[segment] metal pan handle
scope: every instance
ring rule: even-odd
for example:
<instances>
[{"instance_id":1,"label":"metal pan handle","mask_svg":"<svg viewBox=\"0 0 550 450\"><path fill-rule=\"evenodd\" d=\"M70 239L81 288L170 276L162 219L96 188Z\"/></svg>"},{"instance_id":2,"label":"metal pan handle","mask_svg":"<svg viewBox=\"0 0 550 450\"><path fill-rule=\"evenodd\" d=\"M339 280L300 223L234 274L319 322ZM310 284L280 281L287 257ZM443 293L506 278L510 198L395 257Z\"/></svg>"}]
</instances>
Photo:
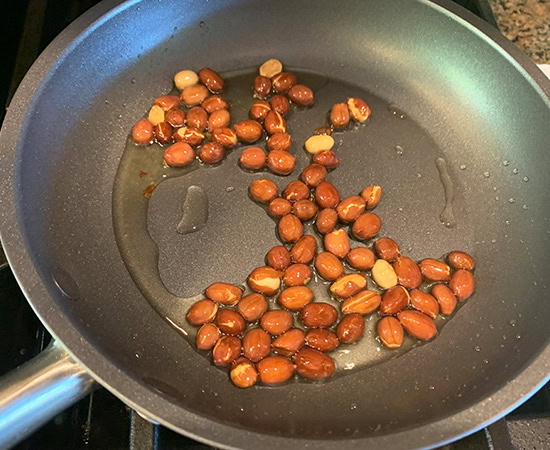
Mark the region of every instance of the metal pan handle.
<instances>
[{"instance_id":1,"label":"metal pan handle","mask_svg":"<svg viewBox=\"0 0 550 450\"><path fill-rule=\"evenodd\" d=\"M76 362L69 355L59 343L53 341L45 350L33 359L12 371L0 379L0 449L12 447L22 439L30 434L56 415L95 389L96 384L89 374Z\"/></svg>"}]
</instances>

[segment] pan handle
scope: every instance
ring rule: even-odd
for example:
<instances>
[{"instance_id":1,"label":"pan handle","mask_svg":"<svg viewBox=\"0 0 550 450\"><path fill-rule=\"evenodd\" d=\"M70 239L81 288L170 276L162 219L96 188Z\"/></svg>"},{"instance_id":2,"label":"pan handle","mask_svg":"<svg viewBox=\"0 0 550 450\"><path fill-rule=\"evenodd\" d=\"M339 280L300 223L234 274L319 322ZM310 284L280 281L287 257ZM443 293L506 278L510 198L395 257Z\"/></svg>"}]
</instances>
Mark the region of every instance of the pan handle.
<instances>
[{"instance_id":1,"label":"pan handle","mask_svg":"<svg viewBox=\"0 0 550 450\"><path fill-rule=\"evenodd\" d=\"M95 389L96 384L90 375L75 361L71 357L59 343L54 340L45 350L33 359L12 371L0 379L0 449L9 448L30 434L56 415Z\"/></svg>"}]
</instances>

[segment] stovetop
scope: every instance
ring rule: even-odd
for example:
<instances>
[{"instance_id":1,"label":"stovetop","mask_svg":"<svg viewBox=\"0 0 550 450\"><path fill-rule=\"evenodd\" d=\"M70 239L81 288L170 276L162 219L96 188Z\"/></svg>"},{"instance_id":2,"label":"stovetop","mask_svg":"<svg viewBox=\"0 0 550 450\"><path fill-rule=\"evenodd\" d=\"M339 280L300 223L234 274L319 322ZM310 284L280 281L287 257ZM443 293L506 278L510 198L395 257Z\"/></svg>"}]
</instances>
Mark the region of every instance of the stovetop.
<instances>
[{"instance_id":1,"label":"stovetop","mask_svg":"<svg viewBox=\"0 0 550 450\"><path fill-rule=\"evenodd\" d=\"M96 449L167 449L178 448L195 449L211 447L179 435L161 426L151 424L104 389L99 389L53 419L33 435L14 448L19 449ZM2 35L4 63L0 69L0 103L7 105L22 77L39 54L54 37L73 20L99 1L97 0L23 0L10 3L9 9L3 11L4 18ZM24 297L0 248L0 346L0 376L33 357L47 345L51 338L34 314ZM528 401L504 418L486 428L443 448L450 449L537 449L550 448L550 382ZM497 26L488 0L454 0L491 24ZM4 110L0 110L0 121L4 116Z\"/></svg>"}]
</instances>

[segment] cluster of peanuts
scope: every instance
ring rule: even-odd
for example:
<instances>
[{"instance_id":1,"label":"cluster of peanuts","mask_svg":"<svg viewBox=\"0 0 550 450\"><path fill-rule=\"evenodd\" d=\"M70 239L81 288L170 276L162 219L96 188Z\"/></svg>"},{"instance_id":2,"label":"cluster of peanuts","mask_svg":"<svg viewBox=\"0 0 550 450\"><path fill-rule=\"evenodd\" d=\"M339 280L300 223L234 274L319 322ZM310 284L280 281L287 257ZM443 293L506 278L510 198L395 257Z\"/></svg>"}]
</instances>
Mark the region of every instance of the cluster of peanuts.
<instances>
[{"instance_id":1,"label":"cluster of peanuts","mask_svg":"<svg viewBox=\"0 0 550 450\"><path fill-rule=\"evenodd\" d=\"M259 74L254 81L253 88L254 96L260 99L253 104L250 110L250 120L239 121L230 128L231 117L228 103L220 96L226 83L219 73L209 68L203 68L198 73L188 70L179 71L174 78L175 85L181 91L181 95L165 95L155 99L147 117L138 121L133 127L132 138L137 145L148 145L154 142L167 147L164 152L164 164L173 167L184 167L189 165L198 157L205 164L217 164L223 159L227 151L237 146L239 142L246 145L254 143L261 139L265 131L268 137L266 144L269 154L258 147L250 147L241 152L240 163L244 168L254 170L267 166L273 172L280 175L288 175L294 170L295 158L288 151L291 145L291 137L287 132L286 117L290 111L291 103L305 108L314 104L314 94L310 88L297 82L296 76L290 72L284 72L280 61L272 59L265 62L259 69ZM270 102L265 101L270 97Z\"/></svg>"},{"instance_id":2,"label":"cluster of peanuts","mask_svg":"<svg viewBox=\"0 0 550 450\"><path fill-rule=\"evenodd\" d=\"M259 99L252 104L249 114L252 119L263 125L269 137L266 143L268 153L258 146L249 147L242 152L240 158L240 163L243 168L250 170L256 170L263 169L266 165L273 172L280 175L286 175L291 174L295 166L295 158L289 151L293 140L287 130L286 118L291 110L291 102L302 107L309 107L313 105L315 100L313 91L307 86L298 83L297 77L293 73L283 70L282 63L275 59L270 59L260 66L258 75L253 82L253 89L254 97Z\"/></svg>"},{"instance_id":3,"label":"cluster of peanuts","mask_svg":"<svg viewBox=\"0 0 550 450\"><path fill-rule=\"evenodd\" d=\"M453 314L458 302L471 297L475 287L473 258L464 252L452 251L446 261L428 258L417 263L401 253L398 244L388 237L375 238L383 225L379 217L371 211L379 204L382 193L380 186L366 186L360 194L342 199L336 187L326 180L329 171L337 167L339 161L333 150L333 131L343 131L351 121L364 124L371 114L370 107L360 98L348 98L345 103L334 104L329 115L329 123L317 129L305 143L305 150L312 154L312 163L301 172L300 179L290 182L279 195L278 185L267 179L257 179L250 184L250 194L254 200L267 206L268 213L278 221L278 235L283 244L274 247L266 254L266 264L253 270L246 281L251 293L229 283L217 282L206 288L205 298L192 305L187 312L187 320L199 329L196 336L197 350L210 351L215 366L230 368L230 378L237 387L246 388L256 384L277 385L290 379L295 372L306 379L323 380L335 373L336 365L329 353L343 344L353 344L363 336L365 325L364 316L378 312L377 332L380 340L388 349L402 346L405 331L414 338L423 341L431 340L438 332L434 320L440 314ZM220 161L226 151L241 142L247 144L257 142L266 130L268 155L259 147L245 148L240 157L241 166L252 171L267 167L276 174L287 175L293 172L296 159L289 152L292 137L287 133L285 117L289 113L291 102L306 107L314 104L314 93L306 86L298 84L295 74L284 72L281 62L272 59L262 65L253 85L254 96L258 98L251 107L249 120L238 122L230 129L229 105L218 95L223 91L224 79L211 69L179 72L175 78L183 103L190 108L185 119L178 96L165 96L157 99L148 117L134 127L134 141L139 144L148 143L154 138L162 145L162 118L176 131L174 137L177 142L166 149L164 159L169 166L186 166L195 159L194 146L199 146L205 138L204 131L208 127L211 141L201 146L198 157L205 163L212 164ZM328 295L340 303L340 311L330 303L314 300L314 292L309 286L314 271L330 284ZM304 235L304 222L314 221L314 228L322 238L324 251L319 252L315 235ZM363 244L352 249L350 238ZM149 128L137 126L144 121L149 122ZM375 286L369 289L369 272ZM181 118L175 125L173 115ZM202 139L191 139L201 133Z\"/></svg>"},{"instance_id":4,"label":"cluster of peanuts","mask_svg":"<svg viewBox=\"0 0 550 450\"><path fill-rule=\"evenodd\" d=\"M315 130L313 135L306 140L304 147L308 152L312 154L312 162L321 165L330 169L334 169L339 163L337 156L332 150L335 143L332 137L333 131L342 131L347 128L350 122L350 117L355 123L362 124L366 122L371 115L371 111L365 101L356 97L351 97L344 103L337 103L332 106L329 116L329 123Z\"/></svg>"},{"instance_id":5,"label":"cluster of peanuts","mask_svg":"<svg viewBox=\"0 0 550 450\"><path fill-rule=\"evenodd\" d=\"M302 106L312 106L314 102L314 94L310 88L304 85L298 84L296 76L290 72L283 72L280 61L272 59L265 62L259 69L259 75L255 78L253 86L255 97L259 98L252 106L250 110L250 117L263 124L266 131L270 136L267 141L268 154L258 146L246 148L240 156L240 163L242 167L251 170L263 169L266 165L275 173L285 175L292 173L295 165L295 157L288 152L292 142L291 136L287 132L285 119L290 111L290 102ZM314 135L307 139L304 146L307 151L313 155L313 161L330 169L334 168L339 164L339 160L331 150L334 145L334 140L331 136L334 129L339 130L345 129L350 124L350 118L357 123L365 123L370 114L370 110L364 101L358 98L349 98L346 103L338 103L333 106L330 115L330 124L316 129Z\"/></svg>"},{"instance_id":6,"label":"cluster of peanuts","mask_svg":"<svg viewBox=\"0 0 550 450\"><path fill-rule=\"evenodd\" d=\"M300 107L311 107L314 103L314 93L309 87L298 83L297 77L291 72L283 71L282 63L275 59L270 59L260 66L258 75L253 82L253 94L258 100L252 104L249 114L251 119L238 122L230 128L231 116L229 111L230 105L220 96L226 83L219 73L209 68L203 68L197 73L191 70L179 71L174 78L175 85L181 95L164 95L155 99L147 117L137 121L132 130L132 137L135 144L142 146L155 142L166 147L163 159L166 165L172 167L184 167L189 165L198 157L204 164L218 164L224 157L226 152L236 147L239 142L246 145L255 143L261 139L265 130L267 137L266 145L268 153L258 146L247 147L240 155L240 165L247 170L258 170L267 167L274 173L281 175L289 175L295 167L295 158L289 151L292 141L285 118L291 110L291 102ZM335 168L340 162L332 150L335 141L331 136L333 130L344 130L351 120L357 123L365 123L371 112L366 103L358 98L348 98L346 103L336 103L330 111L330 124L317 129L305 144L305 149L313 155L313 161L328 168Z\"/></svg>"},{"instance_id":7,"label":"cluster of peanuts","mask_svg":"<svg viewBox=\"0 0 550 450\"><path fill-rule=\"evenodd\" d=\"M429 257L417 263L401 254L398 244L388 237L378 238L371 247L359 246L352 249L346 225L355 241L371 241L381 230L381 219L371 211L378 205L382 192L380 186L367 186L360 194L341 199L337 188L326 180L327 171L324 166L314 163L304 169L299 180L291 181L280 194L275 183L266 179L254 180L250 186L251 196L258 202L266 205L270 215L278 220L278 234L284 245L275 246L266 254L267 265L253 269L246 282L253 292L245 296L239 287L225 283L214 283L205 292L206 297L189 308L187 320L200 327L196 339L197 349L211 350L214 364L221 367L231 366L230 375L234 384L242 388L250 387L258 381L270 385L279 384L289 379L295 372L308 379L321 380L331 376L336 369L334 360L327 354L343 344L352 344L363 336L365 325L364 316L378 311L380 318L377 325L379 339L388 349L402 346L405 330L412 337L422 341L430 340L438 333L434 320L440 314L451 315L459 301L464 301L472 295L475 285L473 274L474 259L465 252L453 251L447 257L448 263ZM308 286L314 271L330 284L328 295L340 302L340 312L329 303L314 301L314 293ZM312 235L304 235L303 223L316 217L315 229L323 238L324 251L318 253L317 239ZM275 297L280 309L270 309L266 297ZM368 271L377 287L368 289ZM307 331L294 326L294 314ZM352 269L346 273L344 262Z\"/></svg>"}]
</instances>

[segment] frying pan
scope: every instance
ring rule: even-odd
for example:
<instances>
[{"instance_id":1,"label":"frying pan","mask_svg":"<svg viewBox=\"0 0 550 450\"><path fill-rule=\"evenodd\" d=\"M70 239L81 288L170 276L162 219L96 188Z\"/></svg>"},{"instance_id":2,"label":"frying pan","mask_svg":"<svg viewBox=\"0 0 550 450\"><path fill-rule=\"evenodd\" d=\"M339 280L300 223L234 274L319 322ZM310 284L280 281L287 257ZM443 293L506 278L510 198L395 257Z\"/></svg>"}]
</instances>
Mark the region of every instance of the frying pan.
<instances>
[{"instance_id":1,"label":"frying pan","mask_svg":"<svg viewBox=\"0 0 550 450\"><path fill-rule=\"evenodd\" d=\"M549 251L550 83L528 59L489 26L447 1L350 1L335 8L334 2L160 1L103 2L68 27L37 60L16 93L1 131L1 236L11 267L33 308L57 342L34 361L7 377L1 387L0 443L7 446L95 387L95 380L146 417L196 439L223 447L427 447L450 441L489 424L522 402L548 379L550 359L547 292ZM190 344L184 313L195 297L214 280L242 284L252 268L262 264L266 250L277 243L274 221L246 195L250 181L266 175L282 187L295 178L243 172L237 165L239 151L232 152L219 167L164 170L161 166L162 149L127 147L128 132L156 96L171 89L171 78L178 69L211 66L226 76L233 120L243 119L252 100L249 87L259 63L276 56L316 90L316 107L293 112L289 120L298 174L310 159L300 146L313 129L323 124L330 105L352 94L364 98L374 112L368 125L335 135L341 164L329 177L346 197L368 184L381 184L385 193L377 212L383 220L382 234L393 237L411 258L439 257L454 249L466 250L476 258L477 292L441 328L434 342L395 353L381 348L370 334L377 318L368 319L366 337L348 353L337 353L338 373L329 383L290 383L281 387L240 390ZM208 220L193 234L176 233L185 202L195 188L204 192L192 217L204 215L207 198ZM445 160L455 221L453 228L440 223L446 196L435 161ZM149 201L141 194L153 181L157 186Z\"/></svg>"}]
</instances>

